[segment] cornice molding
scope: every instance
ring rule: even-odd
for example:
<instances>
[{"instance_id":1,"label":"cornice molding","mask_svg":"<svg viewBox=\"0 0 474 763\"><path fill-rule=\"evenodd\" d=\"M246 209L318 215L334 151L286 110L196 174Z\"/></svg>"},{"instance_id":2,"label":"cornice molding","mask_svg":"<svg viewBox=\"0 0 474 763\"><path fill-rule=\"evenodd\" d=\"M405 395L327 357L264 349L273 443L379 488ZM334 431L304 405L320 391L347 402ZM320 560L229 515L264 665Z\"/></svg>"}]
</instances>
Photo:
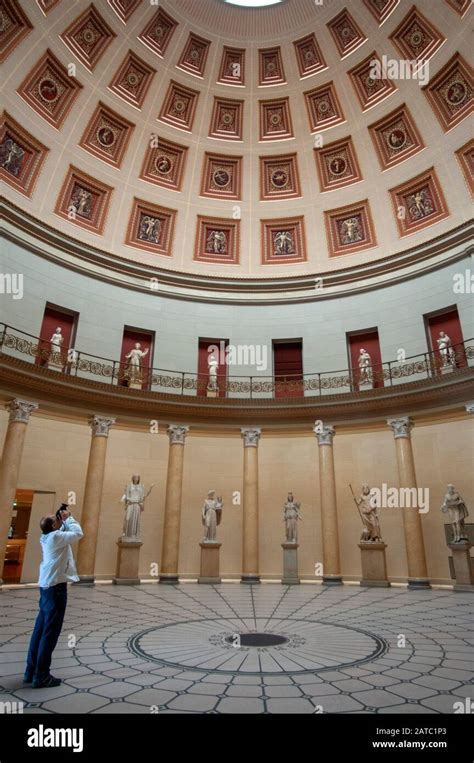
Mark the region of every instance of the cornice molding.
<instances>
[{"instance_id":1,"label":"cornice molding","mask_svg":"<svg viewBox=\"0 0 474 763\"><path fill-rule=\"evenodd\" d=\"M457 261L474 253L473 237L474 223L469 222L416 247L373 261L336 270L330 270L312 275L266 279L262 278L229 278L202 276L196 273L172 271L137 263L88 245L41 222L4 198L0 204L3 236L19 246L60 266L119 287L172 299L206 302L255 304L303 303L335 298L376 289L413 278ZM322 279L323 288L316 288L317 282Z\"/></svg>"}]
</instances>

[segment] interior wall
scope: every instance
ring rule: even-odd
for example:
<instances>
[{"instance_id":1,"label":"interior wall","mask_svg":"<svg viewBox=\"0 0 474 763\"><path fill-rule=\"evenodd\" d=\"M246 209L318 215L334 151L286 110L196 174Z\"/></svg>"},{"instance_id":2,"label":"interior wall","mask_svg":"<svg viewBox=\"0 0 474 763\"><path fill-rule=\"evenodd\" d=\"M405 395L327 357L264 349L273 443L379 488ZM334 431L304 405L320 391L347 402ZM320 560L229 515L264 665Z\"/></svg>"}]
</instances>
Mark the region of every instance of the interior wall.
<instances>
[{"instance_id":1,"label":"interior wall","mask_svg":"<svg viewBox=\"0 0 474 763\"><path fill-rule=\"evenodd\" d=\"M259 447L260 525L259 529L260 569L262 576L280 578L282 570L283 506L290 489L301 504L303 519L299 527L299 570L302 577L313 579L315 564L322 561L318 457L316 438L309 427L308 435L279 435L262 432ZM211 434L194 434L191 427L185 446L179 573L195 577L199 574L201 526L200 510L208 489L215 489L224 499L223 519L218 531L221 548L221 573L223 577L239 577L241 570L242 504L243 446L238 427L233 435ZM137 471L146 487L156 483L147 501L142 519L142 546L140 560L140 576L149 578L152 563L160 564L169 442L163 427L156 435L145 428L122 428L119 423L110 429L96 562L97 578L110 579L115 573L117 549L116 542L122 530L123 506L120 502L124 486ZM419 487L430 489L430 509L422 518L429 573L432 581L450 583L447 550L443 526L448 521L440 508L448 482L452 482L464 497L472 518L474 514L474 479L471 471L474 454L474 421L467 416L461 420L416 425L411 433ZM363 482L368 481L373 486L399 486L394 438L389 427L382 423L378 429L363 428L359 431L336 433L334 447L342 573L348 579L360 579L361 571L358 542L362 525L349 489L350 482L357 494ZM69 491L75 491L77 498L74 514L80 521L91 435L88 424L33 415L28 425L18 487L55 493L56 504L66 500ZM381 529L387 548L388 575L393 580L406 581L407 571L401 509L386 508L381 510ZM32 515L27 545L39 543L38 517ZM7 413L1 411L0 426L2 448L8 420ZM28 582L36 582L37 573L31 564L28 570Z\"/></svg>"}]
</instances>

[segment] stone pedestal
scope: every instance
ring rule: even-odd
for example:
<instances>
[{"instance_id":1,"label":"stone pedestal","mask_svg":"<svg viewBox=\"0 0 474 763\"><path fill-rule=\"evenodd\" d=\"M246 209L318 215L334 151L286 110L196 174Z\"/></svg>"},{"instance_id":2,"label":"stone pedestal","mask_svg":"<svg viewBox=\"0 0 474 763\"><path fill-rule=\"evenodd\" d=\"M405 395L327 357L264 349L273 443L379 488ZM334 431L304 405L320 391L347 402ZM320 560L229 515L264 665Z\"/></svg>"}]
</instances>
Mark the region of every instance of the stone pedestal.
<instances>
[{"instance_id":1,"label":"stone pedestal","mask_svg":"<svg viewBox=\"0 0 474 763\"><path fill-rule=\"evenodd\" d=\"M365 542L363 541L358 544L361 551L362 574L362 578L360 582L360 586L386 587L390 587L390 583L387 578L386 561L385 553L386 545L384 542Z\"/></svg>"},{"instance_id":2,"label":"stone pedestal","mask_svg":"<svg viewBox=\"0 0 474 763\"><path fill-rule=\"evenodd\" d=\"M140 381L134 381L130 380L128 386L128 387L132 389L136 389L141 390L142 388L142 382Z\"/></svg>"},{"instance_id":3,"label":"stone pedestal","mask_svg":"<svg viewBox=\"0 0 474 763\"><path fill-rule=\"evenodd\" d=\"M440 369L441 374L444 375L452 373L454 369L454 367L451 363L450 365L442 366Z\"/></svg>"},{"instance_id":4,"label":"stone pedestal","mask_svg":"<svg viewBox=\"0 0 474 763\"><path fill-rule=\"evenodd\" d=\"M138 576L139 566L139 556L142 543L140 540L134 540L126 539L122 536L117 540L118 551L116 571L116 575L113 579L113 584L124 585L135 585L141 583Z\"/></svg>"},{"instance_id":5,"label":"stone pedestal","mask_svg":"<svg viewBox=\"0 0 474 763\"><path fill-rule=\"evenodd\" d=\"M208 387L206 391L206 396L209 398L217 398L219 395L219 391L218 389L210 388Z\"/></svg>"},{"instance_id":6,"label":"stone pedestal","mask_svg":"<svg viewBox=\"0 0 474 763\"><path fill-rule=\"evenodd\" d=\"M298 570L297 551L299 544L294 542L282 542L283 556L283 574L282 583L288 585L299 584L300 580L298 576Z\"/></svg>"},{"instance_id":7,"label":"stone pedestal","mask_svg":"<svg viewBox=\"0 0 474 763\"><path fill-rule=\"evenodd\" d=\"M219 551L222 543L215 541L203 542L200 543L201 551L201 558L200 575L198 579L198 583L214 584L221 583L221 579L219 576Z\"/></svg>"},{"instance_id":8,"label":"stone pedestal","mask_svg":"<svg viewBox=\"0 0 474 763\"><path fill-rule=\"evenodd\" d=\"M474 592L474 576L472 562L470 555L470 549L472 545L469 541L464 541L459 543L449 543L448 546L452 553L454 570L455 576L454 591L469 592Z\"/></svg>"}]
</instances>

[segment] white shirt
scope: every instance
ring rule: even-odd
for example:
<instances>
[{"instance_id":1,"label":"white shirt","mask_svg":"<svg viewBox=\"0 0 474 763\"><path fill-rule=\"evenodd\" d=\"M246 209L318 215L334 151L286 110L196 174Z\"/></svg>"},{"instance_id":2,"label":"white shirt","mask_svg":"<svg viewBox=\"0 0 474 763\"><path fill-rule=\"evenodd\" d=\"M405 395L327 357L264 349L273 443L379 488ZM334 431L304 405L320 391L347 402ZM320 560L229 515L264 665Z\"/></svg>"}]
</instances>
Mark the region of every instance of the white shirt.
<instances>
[{"instance_id":1,"label":"white shirt","mask_svg":"<svg viewBox=\"0 0 474 763\"><path fill-rule=\"evenodd\" d=\"M79 578L77 572L71 544L83 537L83 532L79 524L73 517L69 517L63 523L61 528L41 536L40 541L42 546L43 558L40 566L39 577L39 587L48 588L64 582L71 581L77 582Z\"/></svg>"}]
</instances>

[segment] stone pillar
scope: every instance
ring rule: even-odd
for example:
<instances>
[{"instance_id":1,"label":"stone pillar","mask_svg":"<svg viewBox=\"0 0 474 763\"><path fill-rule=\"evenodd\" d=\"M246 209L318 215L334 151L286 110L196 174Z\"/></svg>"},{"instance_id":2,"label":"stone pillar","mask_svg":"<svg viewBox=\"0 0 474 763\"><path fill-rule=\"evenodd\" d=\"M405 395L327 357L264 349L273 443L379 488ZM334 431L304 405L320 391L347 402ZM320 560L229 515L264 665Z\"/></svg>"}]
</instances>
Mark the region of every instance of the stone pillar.
<instances>
[{"instance_id":1,"label":"stone pillar","mask_svg":"<svg viewBox=\"0 0 474 763\"><path fill-rule=\"evenodd\" d=\"M465 592L474 592L474 570L473 561L470 555L470 549L473 545L468 541L464 541L459 543L448 543L448 547L450 548L452 553L455 581L453 587L454 591Z\"/></svg>"},{"instance_id":2,"label":"stone pillar","mask_svg":"<svg viewBox=\"0 0 474 763\"><path fill-rule=\"evenodd\" d=\"M217 584L221 583L221 580L219 571L220 567L219 562L219 552L222 544L217 541L204 541L200 543L201 551L201 556L200 575L198 579L198 583L209 584Z\"/></svg>"},{"instance_id":3,"label":"stone pillar","mask_svg":"<svg viewBox=\"0 0 474 763\"><path fill-rule=\"evenodd\" d=\"M333 446L333 438L335 434L334 426L325 425L320 422L316 422L314 429L318 442L319 450L320 492L323 550L323 584L330 585L342 585L342 580L340 562L337 509Z\"/></svg>"},{"instance_id":4,"label":"stone pillar","mask_svg":"<svg viewBox=\"0 0 474 763\"><path fill-rule=\"evenodd\" d=\"M258 505L258 444L262 429L254 427L240 429L244 445L243 528L242 567L241 583L260 583L259 568L259 549L258 532L259 528Z\"/></svg>"},{"instance_id":5,"label":"stone pillar","mask_svg":"<svg viewBox=\"0 0 474 763\"><path fill-rule=\"evenodd\" d=\"M164 525L163 532L162 549L161 570L158 582L168 584L178 584L178 570L182 489L184 454L184 447L186 435L189 430L189 426L177 425L171 425L167 428L170 443L167 476Z\"/></svg>"},{"instance_id":6,"label":"stone pillar","mask_svg":"<svg viewBox=\"0 0 474 763\"><path fill-rule=\"evenodd\" d=\"M361 551L361 556L362 578L360 582L360 586L377 587L391 587L387 577L387 570L385 553L386 545L383 541L362 541L358 544Z\"/></svg>"},{"instance_id":7,"label":"stone pillar","mask_svg":"<svg viewBox=\"0 0 474 763\"><path fill-rule=\"evenodd\" d=\"M79 544L77 559L77 568L80 579L79 584L93 585L95 581L94 571L103 486L109 429L115 423L115 419L98 415L94 415L90 420L91 431L92 435L88 462L81 520L81 524L84 535Z\"/></svg>"},{"instance_id":8,"label":"stone pillar","mask_svg":"<svg viewBox=\"0 0 474 763\"><path fill-rule=\"evenodd\" d=\"M140 584L139 573L139 559L140 549L143 541L126 539L122 535L117 542L118 550L116 570L116 574L113 579L113 583L119 585L136 585Z\"/></svg>"},{"instance_id":9,"label":"stone pillar","mask_svg":"<svg viewBox=\"0 0 474 763\"><path fill-rule=\"evenodd\" d=\"M282 583L288 585L299 584L300 580L298 574L298 569L297 552L299 544L295 542L282 542L283 556L283 574Z\"/></svg>"},{"instance_id":10,"label":"stone pillar","mask_svg":"<svg viewBox=\"0 0 474 763\"><path fill-rule=\"evenodd\" d=\"M402 512L408 568L408 588L431 588L428 576L422 528L418 506L414 507L402 507ZM400 488L417 488L414 460L410 433L413 425L412 419L408 415L394 419L390 419L386 421L392 429L394 436L396 448Z\"/></svg>"},{"instance_id":11,"label":"stone pillar","mask_svg":"<svg viewBox=\"0 0 474 763\"><path fill-rule=\"evenodd\" d=\"M3 582L1 576L3 570L8 533L10 527L14 500L18 484L18 479L26 431L31 413L38 408L38 404L16 398L8 402L5 407L9 410L9 422L6 434L0 470L0 586Z\"/></svg>"}]
</instances>

